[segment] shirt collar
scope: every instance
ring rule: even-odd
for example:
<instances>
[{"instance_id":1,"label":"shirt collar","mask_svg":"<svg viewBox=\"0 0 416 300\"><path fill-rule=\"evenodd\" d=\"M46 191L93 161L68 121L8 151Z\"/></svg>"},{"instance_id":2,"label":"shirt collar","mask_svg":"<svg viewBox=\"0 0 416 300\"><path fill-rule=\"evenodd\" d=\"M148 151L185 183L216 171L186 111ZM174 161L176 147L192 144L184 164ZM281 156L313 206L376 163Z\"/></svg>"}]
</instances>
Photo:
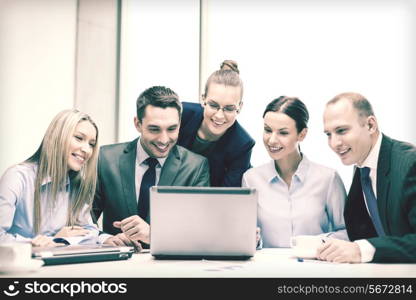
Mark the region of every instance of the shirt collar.
<instances>
[{"instance_id":1,"label":"shirt collar","mask_svg":"<svg viewBox=\"0 0 416 300\"><path fill-rule=\"evenodd\" d=\"M309 159L303 154L302 153L302 158L294 175L294 177L298 178L301 183L305 180L310 163ZM282 180L275 168L274 160L271 160L268 165L267 172L266 174L268 182L270 182Z\"/></svg>"},{"instance_id":2,"label":"shirt collar","mask_svg":"<svg viewBox=\"0 0 416 300\"><path fill-rule=\"evenodd\" d=\"M364 161L362 165L358 165L357 163L357 167L361 168L364 167L368 167L371 169L377 169L377 166L380 149L381 148L382 134L380 131L376 142L370 152L366 159Z\"/></svg>"},{"instance_id":3,"label":"shirt collar","mask_svg":"<svg viewBox=\"0 0 416 300\"><path fill-rule=\"evenodd\" d=\"M303 182L305 179L309 168L310 162L307 157L303 154L300 154L302 155L302 159L299 164L297 169L294 175L298 177L301 182Z\"/></svg>"},{"instance_id":4,"label":"shirt collar","mask_svg":"<svg viewBox=\"0 0 416 300\"><path fill-rule=\"evenodd\" d=\"M146 152L142 146L139 138L137 142L137 148L136 161L138 165L141 165L146 159L150 157L147 152ZM155 158L158 160L159 164L161 167L162 168L167 158L168 157L163 157L165 158Z\"/></svg>"},{"instance_id":5,"label":"shirt collar","mask_svg":"<svg viewBox=\"0 0 416 300\"><path fill-rule=\"evenodd\" d=\"M43 179L41 186L44 186L51 183L52 181L52 179L49 175L48 177ZM66 179L66 184L64 185L68 186L70 184L70 180L68 175Z\"/></svg>"}]
</instances>

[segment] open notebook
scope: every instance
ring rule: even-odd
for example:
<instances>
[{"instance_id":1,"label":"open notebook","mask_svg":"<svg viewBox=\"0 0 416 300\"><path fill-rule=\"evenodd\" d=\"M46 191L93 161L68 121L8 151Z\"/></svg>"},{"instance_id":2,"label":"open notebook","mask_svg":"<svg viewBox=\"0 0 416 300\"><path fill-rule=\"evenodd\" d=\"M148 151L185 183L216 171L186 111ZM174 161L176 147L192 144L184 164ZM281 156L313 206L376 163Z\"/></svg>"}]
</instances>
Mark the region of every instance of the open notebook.
<instances>
[{"instance_id":1,"label":"open notebook","mask_svg":"<svg viewBox=\"0 0 416 300\"><path fill-rule=\"evenodd\" d=\"M130 258L134 252L134 247L124 247L105 245L66 245L68 246L48 247L32 247L32 257L36 259L40 259L44 261L45 265L67 264L74 263L94 262L116 260L125 260Z\"/></svg>"}]
</instances>

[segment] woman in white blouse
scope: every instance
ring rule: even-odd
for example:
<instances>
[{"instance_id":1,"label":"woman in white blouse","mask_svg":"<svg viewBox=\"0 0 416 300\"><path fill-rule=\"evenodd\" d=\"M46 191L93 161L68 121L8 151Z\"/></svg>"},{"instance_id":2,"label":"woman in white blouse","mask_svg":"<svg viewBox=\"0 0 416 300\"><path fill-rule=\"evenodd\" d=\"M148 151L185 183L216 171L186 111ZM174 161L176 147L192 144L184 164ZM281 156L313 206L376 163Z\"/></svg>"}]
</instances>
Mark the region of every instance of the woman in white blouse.
<instances>
[{"instance_id":1,"label":"woman in white blouse","mask_svg":"<svg viewBox=\"0 0 416 300\"><path fill-rule=\"evenodd\" d=\"M39 148L29 159L8 169L0 179L0 243L7 242L30 242L35 246L52 246L57 243L74 244L87 241L95 242L98 232L97 226L93 224L90 213L90 209L95 190L96 180L96 170L98 150L97 142L98 136L98 128L89 116L76 110L65 110L56 115L50 124Z\"/></svg>"},{"instance_id":2,"label":"woman in white blouse","mask_svg":"<svg viewBox=\"0 0 416 300\"><path fill-rule=\"evenodd\" d=\"M341 179L335 170L326 167L310 161L300 150L300 144L307 134L307 124L309 116L306 106L297 98L282 96L268 104L263 115L264 121L263 143L272 160L268 163L248 170L243 175L242 186L257 188L258 192L258 226L261 228L262 247L290 247L290 237L298 235L319 235L335 237L341 239L348 239L344 224L343 211L346 195L345 189Z\"/></svg>"}]
</instances>

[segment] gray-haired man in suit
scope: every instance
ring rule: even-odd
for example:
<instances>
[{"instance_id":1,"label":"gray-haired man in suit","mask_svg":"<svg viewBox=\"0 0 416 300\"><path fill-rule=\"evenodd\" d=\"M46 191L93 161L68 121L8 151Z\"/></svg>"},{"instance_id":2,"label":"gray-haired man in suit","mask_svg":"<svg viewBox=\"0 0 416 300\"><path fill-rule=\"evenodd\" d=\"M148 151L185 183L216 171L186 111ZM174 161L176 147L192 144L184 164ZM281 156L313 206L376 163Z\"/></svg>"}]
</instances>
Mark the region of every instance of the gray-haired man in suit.
<instances>
[{"instance_id":1,"label":"gray-haired man in suit","mask_svg":"<svg viewBox=\"0 0 416 300\"><path fill-rule=\"evenodd\" d=\"M336 240L328 240L318 251L318 258L329 261L357 263L362 262L416 262L416 149L414 145L389 138L380 132L371 104L362 95L355 93L344 93L335 97L327 103L324 115L324 126L329 145L345 165L355 164L354 177L345 206L344 215L346 227L351 242Z\"/></svg>"},{"instance_id":2,"label":"gray-haired man in suit","mask_svg":"<svg viewBox=\"0 0 416 300\"><path fill-rule=\"evenodd\" d=\"M133 245L140 248L139 242L149 244L150 221L148 212L149 206L149 186L153 185L166 186L209 186L209 168L207 159L177 145L182 107L177 94L167 87L155 86L144 91L137 99L137 115L133 120L140 137L130 142L103 146L100 150L98 166L98 176L97 187L93 207L93 212L97 220L103 212L103 229L105 233L100 235L100 241L105 244L118 245Z\"/></svg>"}]
</instances>

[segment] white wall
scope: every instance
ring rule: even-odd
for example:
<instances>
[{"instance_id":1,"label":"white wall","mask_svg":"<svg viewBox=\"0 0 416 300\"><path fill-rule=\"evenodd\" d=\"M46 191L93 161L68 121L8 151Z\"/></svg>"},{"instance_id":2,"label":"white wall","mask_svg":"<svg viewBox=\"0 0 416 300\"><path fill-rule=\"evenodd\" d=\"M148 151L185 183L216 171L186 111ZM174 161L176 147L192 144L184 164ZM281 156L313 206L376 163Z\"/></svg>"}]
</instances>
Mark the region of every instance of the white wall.
<instances>
[{"instance_id":1,"label":"white wall","mask_svg":"<svg viewBox=\"0 0 416 300\"><path fill-rule=\"evenodd\" d=\"M262 141L262 114L268 102L281 95L298 96L307 106L310 114L309 133L301 148L311 160L338 169L348 189L351 181L352 168L343 166L327 145L326 137L323 133L322 113L326 102L339 93L347 91L361 92L374 106L382 131L395 138L416 143L416 137L414 116L416 92L413 86L416 78L414 53L416 40L415 25L416 12L414 2L409 0L350 1L336 0L278 0L274 1L262 0L236 1L208 0L208 14L207 18L208 36L204 38L207 56L205 78L217 68L224 59L234 59L239 63L240 73L245 84L244 107L239 120L257 141L251 162L256 166L269 160Z\"/></svg>"},{"instance_id":2,"label":"white wall","mask_svg":"<svg viewBox=\"0 0 416 300\"><path fill-rule=\"evenodd\" d=\"M135 102L140 93L154 85L161 85L169 87L177 93L181 100L192 101L198 99L199 67L199 1L191 0L177 0L173 1L161 0L124 0L122 4L121 64L120 69L120 90L119 141L128 141L138 136L133 121L136 111Z\"/></svg>"},{"instance_id":3,"label":"white wall","mask_svg":"<svg viewBox=\"0 0 416 300\"><path fill-rule=\"evenodd\" d=\"M0 0L0 143L1 147L0 158L0 175L4 172L6 168L27 158L34 153L39 145L48 125L56 113L63 109L73 107L74 89L74 70L75 48L76 18L76 0L70 0L57 1L51 0Z\"/></svg>"},{"instance_id":4,"label":"white wall","mask_svg":"<svg viewBox=\"0 0 416 300\"><path fill-rule=\"evenodd\" d=\"M349 90L361 92L373 103L382 130L393 137L416 143L415 121L411 119L416 107L414 100L416 92L415 34L416 17L415 0L244 0L203 0L203 10L202 49L200 49L199 1L187 0L123 0L122 5L122 20L120 90L120 114L112 116L109 124L119 119L119 141L129 140L137 136L132 120L135 113L135 100L142 91L152 85L166 85L177 91L182 100L198 101L199 66L202 65L202 84L224 59L234 59L238 61L245 85L244 108L239 119L257 141L253 156L253 164L257 165L269 160L262 144L262 112L268 102L282 94L300 97L307 105L311 115L309 135L301 147L311 159L339 169L347 186L351 178L351 168L344 167L329 149L323 134L321 117L325 102L338 93ZM52 117L59 111L74 106L75 76L77 0L0 0L0 174L11 164L22 161L35 151ZM95 113L103 116L106 108L97 100L102 92L87 89L87 85L83 81L84 89L77 95L94 118ZM84 67L94 55L89 47L77 55L86 55L78 60ZM103 69L94 64L88 65L88 73L100 77ZM91 77L78 73L78 79L86 81ZM104 81L99 78L95 81L98 90ZM103 24L95 22L92 32ZM111 92L106 90L106 97L111 100ZM99 40L105 45L108 37ZM89 36L79 36L85 41Z\"/></svg>"},{"instance_id":5,"label":"white wall","mask_svg":"<svg viewBox=\"0 0 416 300\"><path fill-rule=\"evenodd\" d=\"M118 96L117 84L118 46L118 9L117 0L78 0L76 60L75 99L75 104L76 108L90 115L96 123L99 129L99 145L114 143L116 139L118 130L117 126L118 114L117 106Z\"/></svg>"}]
</instances>

